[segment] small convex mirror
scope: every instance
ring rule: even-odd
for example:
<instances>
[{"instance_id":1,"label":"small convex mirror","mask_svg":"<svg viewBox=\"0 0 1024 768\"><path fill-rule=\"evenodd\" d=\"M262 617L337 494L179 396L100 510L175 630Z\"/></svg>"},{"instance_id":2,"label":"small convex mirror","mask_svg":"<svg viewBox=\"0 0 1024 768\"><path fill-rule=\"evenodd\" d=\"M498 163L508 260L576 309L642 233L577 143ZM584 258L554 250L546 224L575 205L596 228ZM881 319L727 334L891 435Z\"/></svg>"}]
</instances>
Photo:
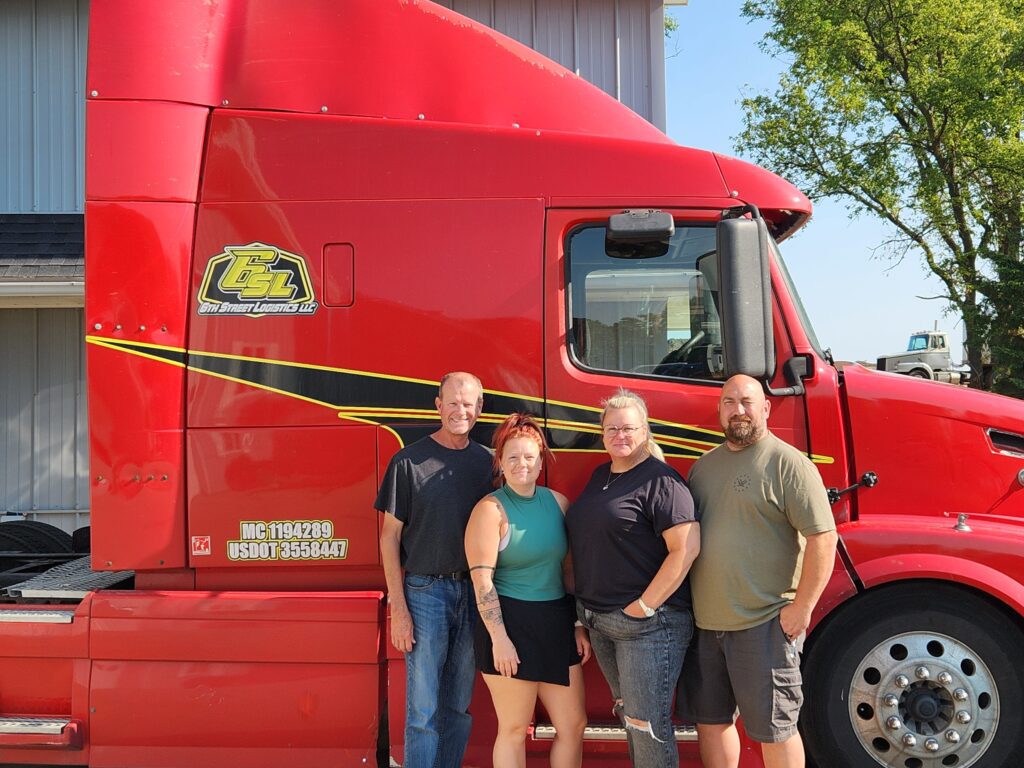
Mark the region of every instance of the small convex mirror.
<instances>
[{"instance_id":1,"label":"small convex mirror","mask_svg":"<svg viewBox=\"0 0 1024 768\"><path fill-rule=\"evenodd\" d=\"M656 258L665 255L668 251L669 243L674 231L674 221L671 215L663 211L647 209L627 210L609 217L606 233L605 249L608 256L613 258L634 259Z\"/></svg>"}]
</instances>

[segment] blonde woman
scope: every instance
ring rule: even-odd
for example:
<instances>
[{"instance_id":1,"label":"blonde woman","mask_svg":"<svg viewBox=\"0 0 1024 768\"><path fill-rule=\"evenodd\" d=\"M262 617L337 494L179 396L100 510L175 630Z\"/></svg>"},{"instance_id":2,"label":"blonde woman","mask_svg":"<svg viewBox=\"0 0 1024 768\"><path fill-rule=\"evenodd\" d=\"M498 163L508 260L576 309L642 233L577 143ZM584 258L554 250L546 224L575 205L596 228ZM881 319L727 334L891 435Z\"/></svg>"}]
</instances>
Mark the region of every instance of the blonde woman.
<instances>
[{"instance_id":1,"label":"blonde woman","mask_svg":"<svg viewBox=\"0 0 1024 768\"><path fill-rule=\"evenodd\" d=\"M632 764L642 768L677 767L678 753L671 722L673 696L687 647L694 630L687 574L699 551L699 529L691 495L681 476L664 462L663 454L651 436L646 405L638 395L621 389L604 403L601 424L604 446L611 460L597 467L578 499L569 507L566 517L573 563L578 616L589 632L593 649L615 699L614 708L626 730Z\"/></svg>"}]
</instances>

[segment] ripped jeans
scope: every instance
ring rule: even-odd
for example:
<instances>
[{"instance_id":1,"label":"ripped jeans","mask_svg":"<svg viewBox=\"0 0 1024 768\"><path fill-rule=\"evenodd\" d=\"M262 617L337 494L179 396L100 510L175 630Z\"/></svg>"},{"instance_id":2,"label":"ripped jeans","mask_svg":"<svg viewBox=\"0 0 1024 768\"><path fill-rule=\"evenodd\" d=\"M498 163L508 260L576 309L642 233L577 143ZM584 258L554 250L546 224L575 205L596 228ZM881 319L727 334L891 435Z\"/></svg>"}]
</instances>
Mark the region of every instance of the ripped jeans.
<instances>
[{"instance_id":1,"label":"ripped jeans","mask_svg":"<svg viewBox=\"0 0 1024 768\"><path fill-rule=\"evenodd\" d=\"M685 654L693 633L692 612L661 606L651 618L635 619L618 610L605 613L592 611L577 603L578 617L589 630L594 653L616 701L614 711L625 726L632 765L638 768L676 768L679 760L672 724L673 699Z\"/></svg>"}]
</instances>

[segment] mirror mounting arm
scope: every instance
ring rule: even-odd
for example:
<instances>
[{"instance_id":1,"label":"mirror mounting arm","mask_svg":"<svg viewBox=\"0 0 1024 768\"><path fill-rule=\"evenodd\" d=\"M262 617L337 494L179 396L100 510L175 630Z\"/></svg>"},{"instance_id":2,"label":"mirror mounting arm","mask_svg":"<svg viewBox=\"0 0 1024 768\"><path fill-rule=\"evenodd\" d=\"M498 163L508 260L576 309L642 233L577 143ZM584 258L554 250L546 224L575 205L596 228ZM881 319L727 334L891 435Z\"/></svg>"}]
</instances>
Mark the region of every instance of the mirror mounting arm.
<instances>
[{"instance_id":1,"label":"mirror mounting arm","mask_svg":"<svg viewBox=\"0 0 1024 768\"><path fill-rule=\"evenodd\" d=\"M805 388L803 382L809 375L809 361L807 356L797 355L788 359L783 366L783 373L789 386L775 389L770 386L770 379L764 380L764 387L767 394L774 396L797 396L805 394Z\"/></svg>"}]
</instances>

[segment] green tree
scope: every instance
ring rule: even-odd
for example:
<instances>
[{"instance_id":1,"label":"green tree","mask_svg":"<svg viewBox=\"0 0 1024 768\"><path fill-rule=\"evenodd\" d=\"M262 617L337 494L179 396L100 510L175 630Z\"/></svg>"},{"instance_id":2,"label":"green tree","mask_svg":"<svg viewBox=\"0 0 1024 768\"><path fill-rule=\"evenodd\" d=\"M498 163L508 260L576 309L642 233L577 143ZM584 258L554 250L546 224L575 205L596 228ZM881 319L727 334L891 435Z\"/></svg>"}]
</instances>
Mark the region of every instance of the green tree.
<instances>
[{"instance_id":1,"label":"green tree","mask_svg":"<svg viewBox=\"0 0 1024 768\"><path fill-rule=\"evenodd\" d=\"M1024 395L1024 269L1022 243L1024 191L1024 0L747 0L743 15L771 23L764 48L789 64L776 93L744 99L745 126L737 141L738 150L795 182L813 198L844 198L854 214L870 214L888 221L894 230L889 256L917 253L945 287L939 298L964 319L969 363L978 372L986 345L991 354L996 390Z\"/></svg>"}]
</instances>

